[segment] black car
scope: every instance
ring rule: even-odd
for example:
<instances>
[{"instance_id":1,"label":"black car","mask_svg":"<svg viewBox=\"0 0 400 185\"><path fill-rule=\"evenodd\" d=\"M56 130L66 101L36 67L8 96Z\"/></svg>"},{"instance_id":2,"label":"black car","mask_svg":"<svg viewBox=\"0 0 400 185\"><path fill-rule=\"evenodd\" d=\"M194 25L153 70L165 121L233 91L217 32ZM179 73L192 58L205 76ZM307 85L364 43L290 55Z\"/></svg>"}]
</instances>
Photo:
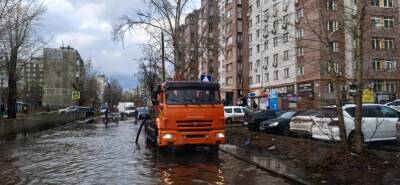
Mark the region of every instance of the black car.
<instances>
[{"instance_id":1,"label":"black car","mask_svg":"<svg viewBox=\"0 0 400 185\"><path fill-rule=\"evenodd\" d=\"M68 112L84 113L85 113L86 117L90 117L94 116L94 110L92 108L86 107L79 107L75 108Z\"/></svg>"},{"instance_id":2,"label":"black car","mask_svg":"<svg viewBox=\"0 0 400 185\"><path fill-rule=\"evenodd\" d=\"M245 116L245 121L247 124L248 130L253 131L259 131L259 127L260 123L266 120L274 119L275 118L281 114L281 112L278 112L274 110L261 110L256 112L255 112L252 114L246 117Z\"/></svg>"},{"instance_id":3,"label":"black car","mask_svg":"<svg viewBox=\"0 0 400 185\"><path fill-rule=\"evenodd\" d=\"M284 113L278 117L274 119L267 120L260 123L259 128L260 131L265 132L280 134L287 136L289 135L290 127L290 120L294 117L305 112L304 110L299 110L295 111L289 111Z\"/></svg>"}]
</instances>

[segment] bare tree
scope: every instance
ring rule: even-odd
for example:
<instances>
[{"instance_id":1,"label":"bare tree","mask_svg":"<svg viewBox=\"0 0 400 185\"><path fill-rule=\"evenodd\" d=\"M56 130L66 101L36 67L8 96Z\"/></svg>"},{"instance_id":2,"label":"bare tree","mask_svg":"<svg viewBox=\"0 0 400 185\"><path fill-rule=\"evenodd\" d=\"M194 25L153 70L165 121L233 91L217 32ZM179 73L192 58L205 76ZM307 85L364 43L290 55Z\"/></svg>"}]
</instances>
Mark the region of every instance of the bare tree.
<instances>
[{"instance_id":1,"label":"bare tree","mask_svg":"<svg viewBox=\"0 0 400 185\"><path fill-rule=\"evenodd\" d=\"M157 85L161 84L162 79L160 78L161 76L162 70L160 66L158 64L160 63L159 52L159 51L153 48L149 47L146 47L143 49L145 53L145 58L142 59L139 64L139 69L135 76L137 77L138 81L142 82L142 83L149 94L151 95L156 91Z\"/></svg>"},{"instance_id":2,"label":"bare tree","mask_svg":"<svg viewBox=\"0 0 400 185\"><path fill-rule=\"evenodd\" d=\"M115 110L114 109L114 107L116 107L120 101L122 97L122 94L123 90L121 86L118 81L119 80L111 79L108 85L105 89L104 100L108 103L109 109Z\"/></svg>"},{"instance_id":3,"label":"bare tree","mask_svg":"<svg viewBox=\"0 0 400 185\"><path fill-rule=\"evenodd\" d=\"M91 60L88 60L85 67L86 71L83 81L83 89L81 90L81 94L80 105L91 106L89 107L95 108L96 106L96 102L100 101L99 100L99 91L100 89L99 84L97 80L97 73L93 68Z\"/></svg>"},{"instance_id":4,"label":"bare tree","mask_svg":"<svg viewBox=\"0 0 400 185\"><path fill-rule=\"evenodd\" d=\"M2 17L0 17L0 38L0 53L6 62L6 65L9 77L8 86L9 84L8 95L8 118L16 118L17 85L17 63L18 59L31 57L33 52L37 51L37 47L38 36L36 30L37 24L45 10L44 6L32 0L11 0L0 2L4 12Z\"/></svg>"},{"instance_id":5,"label":"bare tree","mask_svg":"<svg viewBox=\"0 0 400 185\"><path fill-rule=\"evenodd\" d=\"M189 0L145 0L145 2L150 8L144 11L140 10L136 10L135 15L131 16L125 15L120 18L120 22L116 24L112 33L114 40L118 40L123 41L126 35L130 33L135 28L145 28L148 30L159 30L165 33L166 35L167 48L171 48L172 52L172 60L170 60L174 67L175 72L179 71L180 67L178 62L181 60L180 55L181 51L180 46L181 40L179 32L181 29L181 25L183 16L188 6Z\"/></svg>"}]
</instances>

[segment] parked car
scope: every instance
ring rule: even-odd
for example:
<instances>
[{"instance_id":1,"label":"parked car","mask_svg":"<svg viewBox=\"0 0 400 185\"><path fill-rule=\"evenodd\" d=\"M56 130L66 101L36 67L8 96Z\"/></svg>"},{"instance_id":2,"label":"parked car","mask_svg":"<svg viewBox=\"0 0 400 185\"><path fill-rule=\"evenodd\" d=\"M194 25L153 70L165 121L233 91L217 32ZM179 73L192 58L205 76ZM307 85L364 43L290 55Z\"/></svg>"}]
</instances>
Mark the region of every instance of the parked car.
<instances>
[{"instance_id":1,"label":"parked car","mask_svg":"<svg viewBox=\"0 0 400 185\"><path fill-rule=\"evenodd\" d=\"M385 105L372 104L362 105L363 112L362 119L362 134L364 142L379 141L392 140L396 140L398 135L398 130L400 127L400 112L390 107ZM339 129L337 119L336 117L335 119L329 122L316 122L312 129L312 137L316 139L327 140L340 140L339 133ZM355 105L345 105L343 107L344 121L348 139L349 139L350 143L353 139L355 126L354 122L355 114Z\"/></svg>"},{"instance_id":2,"label":"parked car","mask_svg":"<svg viewBox=\"0 0 400 185\"><path fill-rule=\"evenodd\" d=\"M399 111L400 111L400 99L396 100L392 102L390 102L386 104L384 104L395 109Z\"/></svg>"},{"instance_id":3,"label":"parked car","mask_svg":"<svg viewBox=\"0 0 400 185\"><path fill-rule=\"evenodd\" d=\"M148 107L140 107L136 108L136 110L135 115L136 119L140 120L146 118L144 117L148 116L149 112L147 108Z\"/></svg>"},{"instance_id":4,"label":"parked car","mask_svg":"<svg viewBox=\"0 0 400 185\"><path fill-rule=\"evenodd\" d=\"M68 107L63 109L59 109L58 112L59 113L61 114L64 113L68 112L76 108L80 107L82 106L70 106Z\"/></svg>"},{"instance_id":5,"label":"parked car","mask_svg":"<svg viewBox=\"0 0 400 185\"><path fill-rule=\"evenodd\" d=\"M247 122L247 126L248 130L253 131L259 131L259 127L260 123L266 120L274 119L275 118L281 115L283 113L273 110L259 110L261 111L257 111L252 114L246 119L244 120Z\"/></svg>"},{"instance_id":6,"label":"parked car","mask_svg":"<svg viewBox=\"0 0 400 185\"><path fill-rule=\"evenodd\" d=\"M68 112L68 113L72 112L81 113L85 113L87 118L88 117L94 116L94 110L92 108L86 107L77 107L69 111Z\"/></svg>"},{"instance_id":7,"label":"parked car","mask_svg":"<svg viewBox=\"0 0 400 185\"><path fill-rule=\"evenodd\" d=\"M318 114L322 114L321 111L322 110L309 110L297 115L290 120L289 126L289 130L290 134L292 134L302 136L311 136L312 128L312 127L317 119L318 119L317 116Z\"/></svg>"},{"instance_id":8,"label":"parked car","mask_svg":"<svg viewBox=\"0 0 400 185\"><path fill-rule=\"evenodd\" d=\"M300 114L305 112L305 110L299 110L295 111L289 111L284 113L278 117L277 118L268 120L261 122L259 127L260 131L273 133L280 134L287 136L289 135L290 121L292 118Z\"/></svg>"},{"instance_id":9,"label":"parked car","mask_svg":"<svg viewBox=\"0 0 400 185\"><path fill-rule=\"evenodd\" d=\"M248 108L239 106L226 106L225 108L224 106L224 111L225 123L227 124L231 124L235 122L239 122L244 124L244 119L245 115L249 115L251 112Z\"/></svg>"}]
</instances>

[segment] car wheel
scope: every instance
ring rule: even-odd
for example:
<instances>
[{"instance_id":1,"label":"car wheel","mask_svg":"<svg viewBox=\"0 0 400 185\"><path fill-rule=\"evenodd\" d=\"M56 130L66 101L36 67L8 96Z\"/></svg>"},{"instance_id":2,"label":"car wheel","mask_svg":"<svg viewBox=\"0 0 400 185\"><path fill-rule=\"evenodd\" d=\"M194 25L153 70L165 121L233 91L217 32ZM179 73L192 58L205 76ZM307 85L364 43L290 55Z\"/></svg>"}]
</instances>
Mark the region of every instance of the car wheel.
<instances>
[{"instance_id":1,"label":"car wheel","mask_svg":"<svg viewBox=\"0 0 400 185\"><path fill-rule=\"evenodd\" d=\"M226 120L226 124L232 124L232 119L231 118L227 118Z\"/></svg>"}]
</instances>

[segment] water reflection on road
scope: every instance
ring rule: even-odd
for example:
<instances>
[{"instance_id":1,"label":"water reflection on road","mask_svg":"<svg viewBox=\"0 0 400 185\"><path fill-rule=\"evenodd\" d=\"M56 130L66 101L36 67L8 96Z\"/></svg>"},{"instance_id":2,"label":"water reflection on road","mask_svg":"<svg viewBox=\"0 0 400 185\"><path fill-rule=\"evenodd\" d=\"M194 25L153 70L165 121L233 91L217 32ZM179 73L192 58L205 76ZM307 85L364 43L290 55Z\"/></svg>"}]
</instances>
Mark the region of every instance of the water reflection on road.
<instances>
[{"instance_id":1,"label":"water reflection on road","mask_svg":"<svg viewBox=\"0 0 400 185\"><path fill-rule=\"evenodd\" d=\"M129 120L118 124L111 124L106 128L102 123L92 124L74 124L43 132L32 135L27 139L22 138L0 145L0 184L242 184L290 184L281 178L277 177L223 153L216 155L209 155L205 152L181 151L174 153L158 153L145 145L142 137L139 145L134 144L134 139L138 126Z\"/></svg>"}]
</instances>

